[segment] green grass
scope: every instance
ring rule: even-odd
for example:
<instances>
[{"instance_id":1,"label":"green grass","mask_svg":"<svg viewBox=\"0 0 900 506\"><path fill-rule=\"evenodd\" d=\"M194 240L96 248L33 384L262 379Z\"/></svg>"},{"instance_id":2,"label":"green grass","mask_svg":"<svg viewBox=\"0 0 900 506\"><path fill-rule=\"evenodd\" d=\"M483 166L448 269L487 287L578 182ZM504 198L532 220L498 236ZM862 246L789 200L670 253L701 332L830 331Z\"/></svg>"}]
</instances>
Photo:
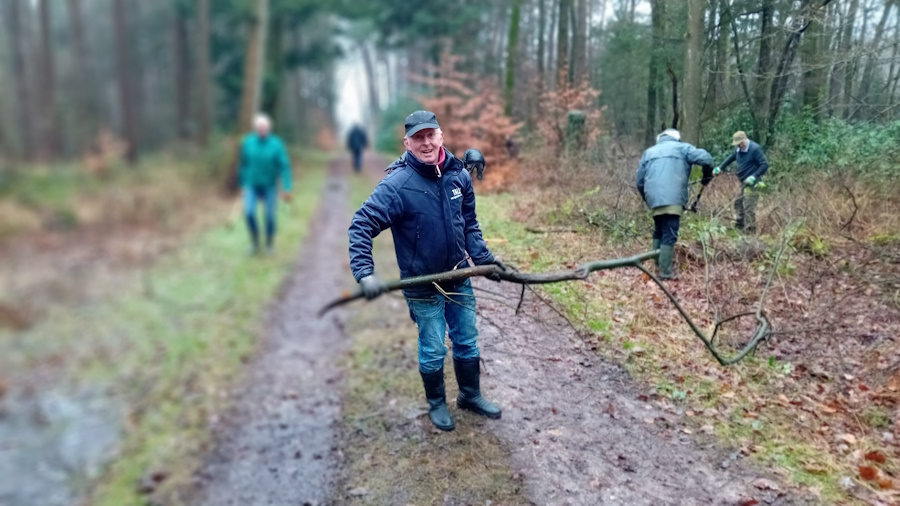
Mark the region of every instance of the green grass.
<instances>
[{"instance_id":1,"label":"green grass","mask_svg":"<svg viewBox=\"0 0 900 506\"><path fill-rule=\"evenodd\" d=\"M16 369L37 367L63 356L57 372L68 382L106 385L124 399L128 409L121 451L92 493L91 504L104 505L142 504L143 499L134 492L136 480L149 471L164 470L171 475L160 492L173 491L188 482L197 463L210 443L209 420L227 405L226 393L239 375L242 363L253 354L261 328L260 316L293 265L325 182L324 157L319 154L300 156L294 203L279 206L279 237L274 256L249 258L247 233L242 223L230 228L223 222L196 235L181 248L143 273L142 282L126 285L116 298L76 308L57 308L48 312L46 320L24 334L0 339L0 346L16 343L0 357L0 366L14 378Z\"/></svg>"}]
</instances>

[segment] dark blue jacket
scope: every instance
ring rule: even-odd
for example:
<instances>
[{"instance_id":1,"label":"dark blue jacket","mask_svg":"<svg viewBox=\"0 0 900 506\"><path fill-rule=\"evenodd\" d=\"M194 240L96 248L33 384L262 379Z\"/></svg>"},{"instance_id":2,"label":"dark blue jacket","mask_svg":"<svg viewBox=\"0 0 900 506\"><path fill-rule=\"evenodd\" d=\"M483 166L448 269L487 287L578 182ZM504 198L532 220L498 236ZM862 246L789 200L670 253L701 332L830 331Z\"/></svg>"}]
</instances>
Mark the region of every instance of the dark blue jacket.
<instances>
[{"instance_id":1,"label":"dark blue jacket","mask_svg":"<svg viewBox=\"0 0 900 506\"><path fill-rule=\"evenodd\" d=\"M495 260L484 240L476 218L475 199L472 181L462 162L445 149L446 160L439 176L436 165L427 165L417 159L408 151L387 168L390 172L376 187L367 200L355 214L349 229L351 270L357 281L374 272L372 252L373 238L389 227L393 236L397 260L402 278L438 273L466 266L466 251L476 265L490 264ZM406 297L419 297L433 294L437 291L431 286L403 290ZM449 290L455 286L442 287Z\"/></svg>"},{"instance_id":2,"label":"dark blue jacket","mask_svg":"<svg viewBox=\"0 0 900 506\"><path fill-rule=\"evenodd\" d=\"M758 180L766 173L769 167L764 152L759 144L751 140L748 144L748 148L746 153L737 148L733 151L729 157L721 164L720 168L723 172L732 162L737 161L737 176L741 182L753 175Z\"/></svg>"}]
</instances>

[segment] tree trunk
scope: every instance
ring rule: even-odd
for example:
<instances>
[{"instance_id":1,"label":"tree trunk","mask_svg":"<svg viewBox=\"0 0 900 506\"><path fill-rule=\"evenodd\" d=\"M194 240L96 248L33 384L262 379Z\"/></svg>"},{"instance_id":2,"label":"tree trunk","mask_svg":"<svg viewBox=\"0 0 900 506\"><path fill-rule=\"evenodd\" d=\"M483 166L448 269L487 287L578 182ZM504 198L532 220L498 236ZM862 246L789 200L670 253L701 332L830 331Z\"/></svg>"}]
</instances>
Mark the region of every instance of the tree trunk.
<instances>
[{"instance_id":1,"label":"tree trunk","mask_svg":"<svg viewBox=\"0 0 900 506\"><path fill-rule=\"evenodd\" d=\"M547 21L547 13L546 4L547 0L538 0L538 36L537 59L537 69L540 82L543 83L545 72L545 51L546 47L545 42L545 32Z\"/></svg>"},{"instance_id":2,"label":"tree trunk","mask_svg":"<svg viewBox=\"0 0 900 506\"><path fill-rule=\"evenodd\" d=\"M871 50L868 56L862 76L860 93L859 94L860 98L867 104L871 103L870 96L872 81L875 74L875 70L881 51L881 45L886 23L889 17L894 4L893 0L887 0L884 5L882 15L879 22L876 27L874 37L871 43ZM867 107L869 115L871 115L871 107Z\"/></svg>"},{"instance_id":3,"label":"tree trunk","mask_svg":"<svg viewBox=\"0 0 900 506\"><path fill-rule=\"evenodd\" d=\"M732 14L728 4L728 0L719 0L719 19L718 36L715 41L715 68L713 90L714 103L718 109L718 103L723 103L728 101L727 90L727 76L731 67L729 59L728 47L730 35L730 26Z\"/></svg>"},{"instance_id":4,"label":"tree trunk","mask_svg":"<svg viewBox=\"0 0 900 506\"><path fill-rule=\"evenodd\" d=\"M79 136L76 142L78 150L83 149L87 143L91 142L96 135L96 126L99 121L101 113L97 94L95 74L92 70L84 25L84 21L82 9L82 0L68 0L68 13L69 25L72 37L72 48L76 80L76 96L78 102L76 108L78 112L77 123L81 126Z\"/></svg>"},{"instance_id":5,"label":"tree trunk","mask_svg":"<svg viewBox=\"0 0 900 506\"><path fill-rule=\"evenodd\" d=\"M22 12L23 0L9 0L5 3L7 8L4 15L9 44L12 54L12 66L17 106L19 131L21 135L21 154L23 159L30 160L34 159L34 136L35 132L33 122L31 87L28 78L26 65L27 41L22 26Z\"/></svg>"},{"instance_id":6,"label":"tree trunk","mask_svg":"<svg viewBox=\"0 0 900 506\"><path fill-rule=\"evenodd\" d=\"M265 51L268 22L268 0L254 0L254 18L248 39L247 50L245 57L244 75L241 106L238 128L241 131L250 127L253 116L258 113L261 101L261 91L264 72Z\"/></svg>"},{"instance_id":7,"label":"tree trunk","mask_svg":"<svg viewBox=\"0 0 900 506\"><path fill-rule=\"evenodd\" d=\"M115 35L116 68L119 88L120 110L123 135L127 144L126 156L128 161L133 165L138 161L138 129L137 98L135 78L131 63L133 59L132 45L129 37L130 27L128 22L126 0L113 0L113 23Z\"/></svg>"},{"instance_id":8,"label":"tree trunk","mask_svg":"<svg viewBox=\"0 0 900 506\"><path fill-rule=\"evenodd\" d=\"M658 105L658 100L660 85L660 72L663 61L662 48L664 37L665 0L651 0L651 7L652 44L649 62L649 75L647 93L647 113L645 135L645 147L649 147L655 143L657 127L657 120L656 116Z\"/></svg>"},{"instance_id":9,"label":"tree trunk","mask_svg":"<svg viewBox=\"0 0 900 506\"><path fill-rule=\"evenodd\" d=\"M58 126L56 99L56 83L55 66L50 7L50 0L40 0L38 4L41 40L40 49L40 80L38 108L38 120L40 127L41 148L39 150L39 157L43 160L51 160L57 158L60 153L60 137Z\"/></svg>"},{"instance_id":10,"label":"tree trunk","mask_svg":"<svg viewBox=\"0 0 900 506\"><path fill-rule=\"evenodd\" d=\"M846 15L841 19L843 28L840 38L839 50L835 54L836 61L832 76L830 96L830 102L834 107L833 114L838 117L845 117L848 109L850 94L853 88L848 88L847 84L849 73L847 69L851 51L853 27L855 23L855 17L859 4L859 0L851 0Z\"/></svg>"},{"instance_id":11,"label":"tree trunk","mask_svg":"<svg viewBox=\"0 0 900 506\"><path fill-rule=\"evenodd\" d=\"M587 36L586 32L587 22L587 0L576 0L575 31L573 38L573 64L574 68L572 74L576 82L583 81L587 75L587 70L586 66L587 62Z\"/></svg>"},{"instance_id":12,"label":"tree trunk","mask_svg":"<svg viewBox=\"0 0 900 506\"><path fill-rule=\"evenodd\" d=\"M774 144L774 132L778 115L786 93L788 81L791 77L789 72L799 47L804 30L809 26L807 20L820 15L823 5L818 3L813 8L810 4L814 0L801 0L799 8L793 15L787 31L788 36L781 54L772 84L770 95L770 107L767 115L768 119L765 146L768 147Z\"/></svg>"},{"instance_id":13,"label":"tree trunk","mask_svg":"<svg viewBox=\"0 0 900 506\"><path fill-rule=\"evenodd\" d=\"M506 116L512 116L513 108L516 74L516 67L518 63L518 49L519 27L521 12L521 0L512 0L512 7L507 42L507 53L505 73L504 96L504 112Z\"/></svg>"},{"instance_id":14,"label":"tree trunk","mask_svg":"<svg viewBox=\"0 0 900 506\"><path fill-rule=\"evenodd\" d=\"M559 11L557 25L557 85L559 88L563 80L567 79L567 71L569 66L568 55L569 48L568 44L569 32L568 34L569 22L568 17L572 0L559 0Z\"/></svg>"},{"instance_id":15,"label":"tree trunk","mask_svg":"<svg viewBox=\"0 0 900 506\"><path fill-rule=\"evenodd\" d=\"M825 97L826 73L822 56L825 51L825 32L823 18L826 10L822 9L817 14L813 14L810 18L808 27L800 47L801 59L804 69L802 80L802 103L815 122L820 122L822 115L822 109Z\"/></svg>"},{"instance_id":16,"label":"tree trunk","mask_svg":"<svg viewBox=\"0 0 900 506\"><path fill-rule=\"evenodd\" d=\"M688 21L686 41L684 80L684 121L682 131L682 138L687 142L693 144L699 144L702 91L701 59L703 51L704 33L704 14L707 0L688 0Z\"/></svg>"},{"instance_id":17,"label":"tree trunk","mask_svg":"<svg viewBox=\"0 0 900 506\"><path fill-rule=\"evenodd\" d=\"M548 29L548 49L547 54L546 69L550 71L549 74L553 74L553 71L556 67L555 55L557 54L556 49L556 42L559 36L555 37L554 36L555 31L558 31L558 17L559 9L554 7L553 0L549 0L551 1L549 12L551 17ZM558 70L555 75L552 75L549 79L549 81L545 79L544 83L555 83L558 78ZM558 4L564 0L555 0Z\"/></svg>"},{"instance_id":18,"label":"tree trunk","mask_svg":"<svg viewBox=\"0 0 900 506\"><path fill-rule=\"evenodd\" d=\"M373 121L377 118L378 112L380 108L377 90L376 76L370 50L366 41L359 41L359 47L364 65L364 70L366 75L369 106L369 122Z\"/></svg>"},{"instance_id":19,"label":"tree trunk","mask_svg":"<svg viewBox=\"0 0 900 506\"><path fill-rule=\"evenodd\" d=\"M190 136L190 105L191 89L189 47L187 17L184 4L178 2L173 20L174 51L176 106L177 130L182 141Z\"/></svg>"},{"instance_id":20,"label":"tree trunk","mask_svg":"<svg viewBox=\"0 0 900 506\"><path fill-rule=\"evenodd\" d=\"M760 44L756 70L756 81L754 91L754 108L757 113L754 134L761 143L765 142L765 135L767 131L768 123L766 112L769 108L769 86L771 74L771 51L774 35L773 17L774 11L774 0L762 0L760 36Z\"/></svg>"},{"instance_id":21,"label":"tree trunk","mask_svg":"<svg viewBox=\"0 0 900 506\"><path fill-rule=\"evenodd\" d=\"M210 0L197 0L197 74L196 78L197 94L197 108L198 138L199 144L203 147L207 147L212 125L211 119L213 82L211 73L210 36Z\"/></svg>"}]
</instances>

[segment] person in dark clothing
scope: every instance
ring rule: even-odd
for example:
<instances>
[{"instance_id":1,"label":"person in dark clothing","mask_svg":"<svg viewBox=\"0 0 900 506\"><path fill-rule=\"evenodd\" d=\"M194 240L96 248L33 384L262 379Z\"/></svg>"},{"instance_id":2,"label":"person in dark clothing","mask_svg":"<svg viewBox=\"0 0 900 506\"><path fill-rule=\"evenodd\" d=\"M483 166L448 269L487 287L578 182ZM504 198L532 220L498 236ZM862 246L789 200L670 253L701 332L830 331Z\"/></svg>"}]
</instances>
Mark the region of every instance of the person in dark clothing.
<instances>
[{"instance_id":1,"label":"person in dark clothing","mask_svg":"<svg viewBox=\"0 0 900 506\"><path fill-rule=\"evenodd\" d=\"M658 263L660 279L676 279L673 269L674 247L677 242L681 216L688 200L690 176L693 165L701 165L704 169L703 185L707 185L712 180L712 156L706 151L695 147L688 143L680 142L680 133L674 129L668 129L657 136L657 144L647 149L643 154L636 176L637 189L643 199L653 213L654 224L653 243L652 248L661 250Z\"/></svg>"},{"instance_id":2,"label":"person in dark clothing","mask_svg":"<svg viewBox=\"0 0 900 506\"><path fill-rule=\"evenodd\" d=\"M713 174L718 175L732 163L737 161L737 170L736 174L741 183L741 190L734 203L736 228L750 233L756 233L756 210L759 196L758 190L765 186L761 181L762 176L768 171L769 166L765 155L760 145L748 138L745 132L739 131L733 135L733 144L736 148L722 164L714 169Z\"/></svg>"},{"instance_id":3,"label":"person in dark clothing","mask_svg":"<svg viewBox=\"0 0 900 506\"><path fill-rule=\"evenodd\" d=\"M389 173L377 186L353 217L349 230L350 268L367 298L372 300L386 288L375 274L372 252L373 238L386 229L391 228L401 278L438 273L467 266L469 256L475 265L496 264L505 270L506 266L494 257L484 241L476 216L473 182L463 163L443 146L443 135L433 112L417 110L406 118L404 144L408 150L387 169ZM435 286L420 286L403 290L411 315L418 327L418 359L431 421L438 429L450 431L455 427L446 403L444 380L445 338L448 328L452 347L454 367L459 388L457 406L491 418L500 418L502 410L482 396L480 389L480 357L477 339L475 300L469 279Z\"/></svg>"},{"instance_id":4,"label":"person in dark clothing","mask_svg":"<svg viewBox=\"0 0 900 506\"><path fill-rule=\"evenodd\" d=\"M282 199L290 202L292 183L291 167L286 148L279 137L271 133L271 121L266 115L260 114L255 117L253 125L254 132L246 136L241 145L239 165L239 177L244 203L244 213L251 240L251 254L256 255L260 250L258 225L256 219L256 210L259 202L264 203L266 234L266 252L272 252L276 230L276 208L279 184L282 188Z\"/></svg>"},{"instance_id":5,"label":"person in dark clothing","mask_svg":"<svg viewBox=\"0 0 900 506\"><path fill-rule=\"evenodd\" d=\"M353 167L355 172L359 173L361 169L362 158L362 154L368 145L368 139L365 130L359 125L354 125L349 132L347 138L347 147L351 152L353 159Z\"/></svg>"}]
</instances>

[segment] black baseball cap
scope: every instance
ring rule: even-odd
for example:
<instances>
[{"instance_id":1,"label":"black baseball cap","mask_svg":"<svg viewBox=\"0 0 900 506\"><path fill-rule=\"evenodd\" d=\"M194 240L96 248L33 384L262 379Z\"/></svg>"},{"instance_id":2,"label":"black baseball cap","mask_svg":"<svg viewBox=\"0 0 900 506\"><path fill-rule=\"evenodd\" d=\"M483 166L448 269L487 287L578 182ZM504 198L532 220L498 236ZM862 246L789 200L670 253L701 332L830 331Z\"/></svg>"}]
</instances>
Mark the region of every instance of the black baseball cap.
<instances>
[{"instance_id":1,"label":"black baseball cap","mask_svg":"<svg viewBox=\"0 0 900 506\"><path fill-rule=\"evenodd\" d=\"M429 111L420 110L412 113L405 119L405 126L406 136L409 137L424 129L436 129L440 128L434 113Z\"/></svg>"}]
</instances>

